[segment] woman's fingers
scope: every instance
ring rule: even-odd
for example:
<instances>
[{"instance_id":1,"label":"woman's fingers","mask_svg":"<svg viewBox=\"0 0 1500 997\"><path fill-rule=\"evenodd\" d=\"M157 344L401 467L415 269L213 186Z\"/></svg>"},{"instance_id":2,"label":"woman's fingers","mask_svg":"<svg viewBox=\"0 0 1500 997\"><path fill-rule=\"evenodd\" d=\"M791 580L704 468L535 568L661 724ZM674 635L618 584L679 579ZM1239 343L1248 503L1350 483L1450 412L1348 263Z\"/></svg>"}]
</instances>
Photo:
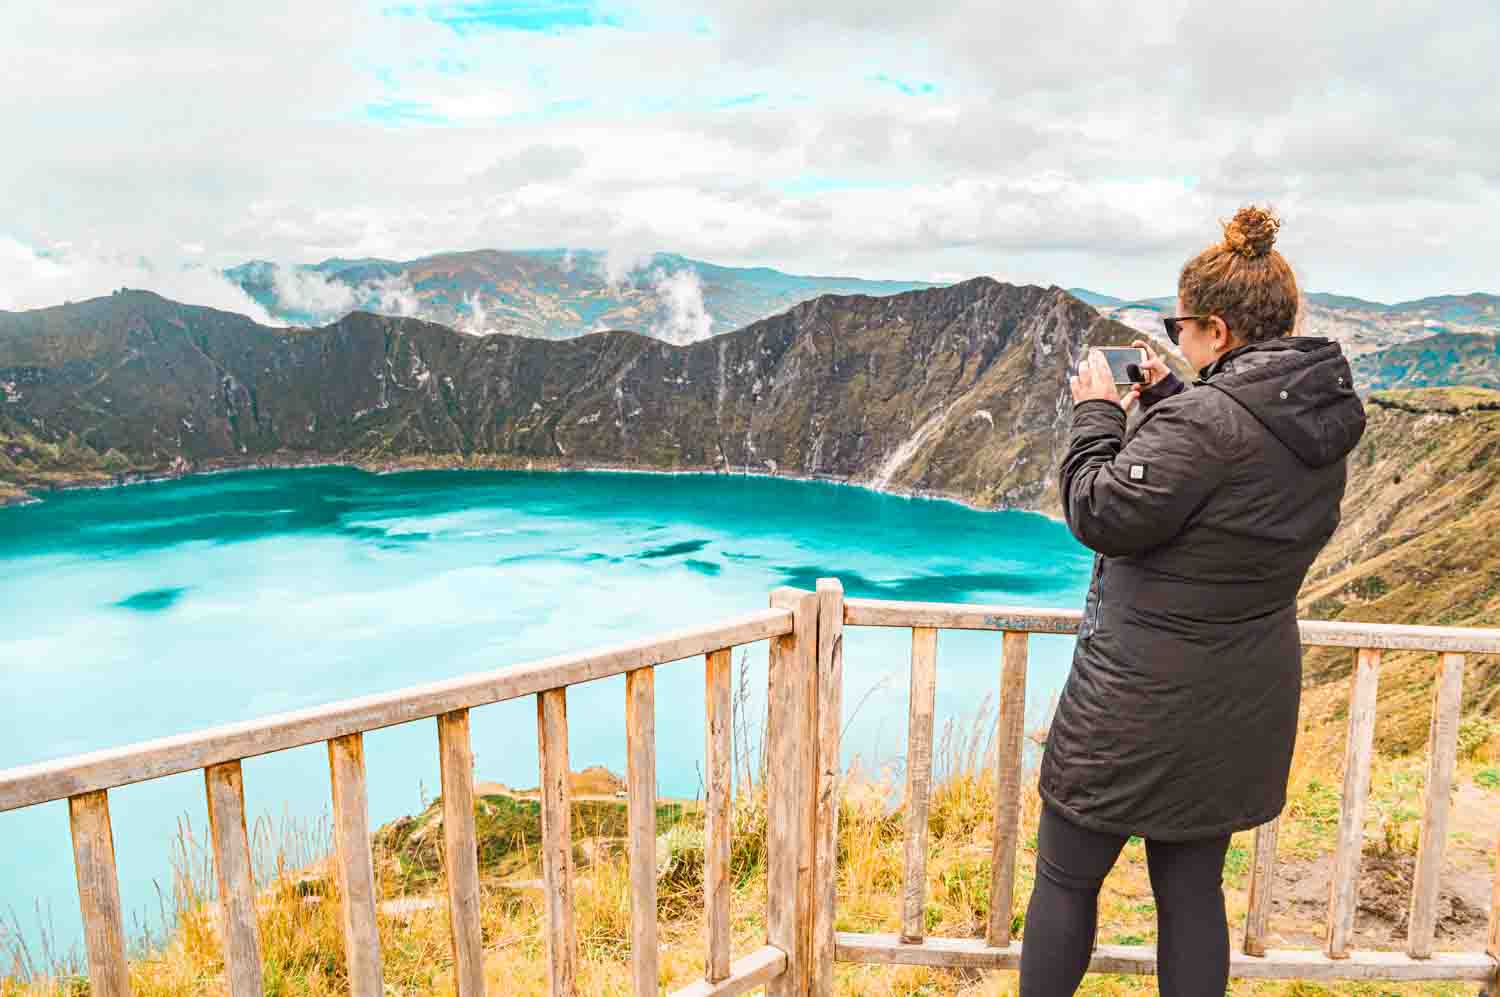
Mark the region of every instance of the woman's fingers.
<instances>
[{"instance_id":1,"label":"woman's fingers","mask_svg":"<svg viewBox=\"0 0 1500 997\"><path fill-rule=\"evenodd\" d=\"M1089 361L1095 384L1101 387L1106 386L1113 387L1113 375L1102 352L1096 349L1090 351Z\"/></svg>"}]
</instances>

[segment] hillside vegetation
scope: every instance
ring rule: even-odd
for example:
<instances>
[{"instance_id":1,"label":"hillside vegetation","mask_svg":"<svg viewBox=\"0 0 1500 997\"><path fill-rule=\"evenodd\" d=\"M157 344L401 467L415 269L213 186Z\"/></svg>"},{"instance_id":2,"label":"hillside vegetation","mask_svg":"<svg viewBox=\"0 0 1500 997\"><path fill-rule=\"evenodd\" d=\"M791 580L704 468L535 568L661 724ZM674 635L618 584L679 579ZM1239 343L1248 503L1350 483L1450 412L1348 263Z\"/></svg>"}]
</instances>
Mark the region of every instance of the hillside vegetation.
<instances>
[{"instance_id":1,"label":"hillside vegetation","mask_svg":"<svg viewBox=\"0 0 1500 997\"><path fill-rule=\"evenodd\" d=\"M1341 526L1311 570L1301 597L1302 617L1368 622L1500 627L1500 442L1500 392L1460 388L1374 393L1367 404L1368 430L1348 463L1350 471ZM1383 748L1396 752L1420 749L1426 739L1436 655L1393 651L1384 656L1380 684L1378 732ZM1311 717L1331 719L1340 715L1346 694L1341 678L1352 669L1353 651L1340 649L1308 649L1305 660ZM1465 711L1471 725L1487 724L1500 713L1500 660L1470 655L1465 676ZM1342 736L1339 724L1329 729Z\"/></svg>"},{"instance_id":2,"label":"hillside vegetation","mask_svg":"<svg viewBox=\"0 0 1500 997\"><path fill-rule=\"evenodd\" d=\"M1360 390L1464 385L1491 389L1500 388L1500 335L1444 333L1357 356L1352 364L1356 385Z\"/></svg>"}]
</instances>

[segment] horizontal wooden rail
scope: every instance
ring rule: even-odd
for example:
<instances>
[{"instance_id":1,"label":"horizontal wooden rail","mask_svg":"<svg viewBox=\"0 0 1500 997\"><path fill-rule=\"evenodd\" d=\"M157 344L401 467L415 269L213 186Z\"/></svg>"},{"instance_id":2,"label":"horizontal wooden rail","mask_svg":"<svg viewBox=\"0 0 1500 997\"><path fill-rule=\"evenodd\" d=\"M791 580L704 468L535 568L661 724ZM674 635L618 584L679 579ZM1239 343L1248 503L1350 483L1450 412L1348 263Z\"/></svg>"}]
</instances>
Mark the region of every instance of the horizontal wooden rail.
<instances>
[{"instance_id":1,"label":"horizontal wooden rail","mask_svg":"<svg viewBox=\"0 0 1500 997\"><path fill-rule=\"evenodd\" d=\"M1075 634L1082 615L1079 611L962 603L943 603L855 598L845 598L843 623L847 626L926 627L942 629L1005 630L1035 633Z\"/></svg>"},{"instance_id":2,"label":"horizontal wooden rail","mask_svg":"<svg viewBox=\"0 0 1500 997\"><path fill-rule=\"evenodd\" d=\"M844 624L853 626L930 627L942 629L1005 630L1059 634L1075 634L1082 614L1075 610L1051 610L999 605L923 602L850 598L845 600ZM1444 627L1309 620L1299 620L1301 640L1304 645L1459 653L1500 654L1500 628Z\"/></svg>"},{"instance_id":3,"label":"horizontal wooden rail","mask_svg":"<svg viewBox=\"0 0 1500 997\"><path fill-rule=\"evenodd\" d=\"M791 633L791 611L773 607L735 616L721 622L669 632L659 636L590 651L572 653L447 680L165 738L0 771L0 812L152 779L497 702L513 699Z\"/></svg>"},{"instance_id":4,"label":"horizontal wooden rail","mask_svg":"<svg viewBox=\"0 0 1500 997\"><path fill-rule=\"evenodd\" d=\"M1429 959L1413 959L1403 953L1356 951L1343 959L1331 959L1316 950L1272 950L1263 957L1251 957L1238 952L1231 953L1230 976L1242 978L1332 980L1435 981L1444 980L1489 981L1497 971L1497 960L1483 953L1434 953ZM984 939L930 938L918 945L903 943L896 934L837 934L837 958L844 962L978 969L1019 969L1022 946L1017 942L1001 948L989 946ZM1156 952L1149 946L1100 945L1094 950L1089 971L1099 973L1156 974Z\"/></svg>"},{"instance_id":5,"label":"horizontal wooden rail","mask_svg":"<svg viewBox=\"0 0 1500 997\"><path fill-rule=\"evenodd\" d=\"M787 954L776 946L767 945L731 963L729 975L725 979L715 982L703 980L672 992L670 997L729 997L750 992L784 975L787 964Z\"/></svg>"}]
</instances>

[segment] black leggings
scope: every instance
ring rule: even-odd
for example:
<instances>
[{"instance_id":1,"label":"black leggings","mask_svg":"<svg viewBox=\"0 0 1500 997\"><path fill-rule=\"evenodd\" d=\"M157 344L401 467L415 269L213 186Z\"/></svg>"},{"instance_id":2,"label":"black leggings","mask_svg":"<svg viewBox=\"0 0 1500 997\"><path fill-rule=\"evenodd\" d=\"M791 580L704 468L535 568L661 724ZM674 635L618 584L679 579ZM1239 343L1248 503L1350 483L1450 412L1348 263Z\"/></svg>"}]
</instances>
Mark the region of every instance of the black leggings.
<instances>
[{"instance_id":1,"label":"black leggings","mask_svg":"<svg viewBox=\"0 0 1500 997\"><path fill-rule=\"evenodd\" d=\"M1024 923L1019 997L1072 997L1090 961L1097 925L1097 899L1102 884L1128 837L1093 831L1077 826L1044 805L1038 833L1037 877ZM1228 928L1221 883L1223 866L1230 838L1226 836L1177 844L1146 839L1148 867L1157 909L1159 989L1163 997L1200 997L1224 994L1228 977L1229 953Z\"/></svg>"}]
</instances>

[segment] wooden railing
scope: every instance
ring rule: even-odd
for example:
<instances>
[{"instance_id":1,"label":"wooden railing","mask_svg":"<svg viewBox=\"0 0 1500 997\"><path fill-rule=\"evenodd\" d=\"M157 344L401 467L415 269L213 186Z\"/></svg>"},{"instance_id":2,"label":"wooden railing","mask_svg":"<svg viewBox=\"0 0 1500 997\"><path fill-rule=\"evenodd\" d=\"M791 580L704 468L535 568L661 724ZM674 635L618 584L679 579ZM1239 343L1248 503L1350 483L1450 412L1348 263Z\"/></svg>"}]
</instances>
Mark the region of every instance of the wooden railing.
<instances>
[{"instance_id":1,"label":"wooden railing","mask_svg":"<svg viewBox=\"0 0 1500 997\"><path fill-rule=\"evenodd\" d=\"M817 596L801 590L780 587L770 594L770 609L597 651L561 656L393 692L0 772L0 812L67 798L92 994L111 997L130 993L108 794L112 788L198 769L205 775L226 978L233 997L263 994L255 900L240 760L321 741L327 744L331 785L334 858L350 992L357 997L379 997L384 990L362 740L365 731L435 717L441 775L445 874L456 990L463 997L484 995L469 709L482 705L535 695L537 708L547 963L552 995L575 995L576 962L566 687L624 673L628 738L627 821L634 993L658 995L654 693L654 667L703 654L707 713L706 861L707 955L704 980L677 992L678 996L734 995L767 985L771 994L790 994L793 950L811 934L798 927L808 908L799 904L812 879L801 858L810 850L803 782L809 778ZM769 639L770 683L767 944L731 963L728 866L730 843L730 659L734 647Z\"/></svg>"},{"instance_id":2,"label":"wooden railing","mask_svg":"<svg viewBox=\"0 0 1500 997\"><path fill-rule=\"evenodd\" d=\"M92 992L107 997L130 993L107 793L115 787L197 769L204 770L228 985L234 997L262 994L254 892L245 819L241 759L322 741L328 745L337 880L350 989L356 997L380 995L383 989L363 760L363 732L435 717L442 784L445 873L456 988L461 997L484 994L469 724L470 708L525 696L536 696L550 993L576 994L566 687L623 673L626 677L628 856L630 869L632 976L637 997L658 994L655 858L654 668L700 654L705 657L706 758L705 855L706 956L704 978L676 995L733 995L764 986L771 997L829 995L836 961L1016 969L1022 945L1011 937L1021 793L1022 745L1029 633L1075 634L1079 612L845 598L837 578L821 578L814 593L785 586L771 591L769 609L594 652L567 655L345 702L0 772L0 812L68 798ZM1303 622L1303 643L1355 648L1342 806L1332 877L1326 944L1322 951L1266 949L1278 826L1274 821L1257 830L1243 947L1231 957L1235 977L1496 981L1500 957L1500 860L1485 952L1433 952L1436 904L1454 766L1465 654L1500 654L1500 630ZM902 627L912 631L904 887L897 935L834 932L844 626ZM1000 701L989 921L985 938L928 938L923 924L939 629L1000 631ZM1381 654L1388 649L1439 652L1427 777L1406 951L1395 953L1351 950L1365 809L1374 741L1374 708ZM767 713L767 944L730 961L730 658L733 647L770 640ZM1094 972L1155 973L1153 948L1103 944L1093 952Z\"/></svg>"},{"instance_id":3,"label":"wooden railing","mask_svg":"<svg viewBox=\"0 0 1500 997\"><path fill-rule=\"evenodd\" d=\"M1497 864L1486 952L1433 952L1439 881L1454 768L1465 654L1500 654L1500 630L1301 621L1302 644L1357 648L1351 687L1342 800L1331 882L1326 939L1323 950L1266 949L1278 826L1275 820L1257 829L1243 945L1231 957L1231 975L1239 977L1380 980L1468 980L1500 982L1500 855ZM836 580L819 580L821 621L829 619L831 606L843 605L819 635L838 651L842 626L902 627L912 630L910 719L908 737L905 892L899 934L835 934L833 960L854 962L1007 969L1019 967L1021 945L1010 938L1020 797L1021 748L1029 633L1076 634L1081 613L996 606L843 599ZM926 872L927 796L930 783L936 632L940 629L1001 631L1000 700L990 903L986 938L926 938L922 918ZM1374 746L1376 690L1383 650L1431 651L1441 655L1429 739L1426 787L1405 951L1401 953L1352 950L1364 821ZM1155 950L1147 946L1101 945L1094 950L1091 972L1154 974ZM814 969L818 994L827 994L833 959L826 959ZM831 906L816 912L820 926L832 919Z\"/></svg>"}]
</instances>

